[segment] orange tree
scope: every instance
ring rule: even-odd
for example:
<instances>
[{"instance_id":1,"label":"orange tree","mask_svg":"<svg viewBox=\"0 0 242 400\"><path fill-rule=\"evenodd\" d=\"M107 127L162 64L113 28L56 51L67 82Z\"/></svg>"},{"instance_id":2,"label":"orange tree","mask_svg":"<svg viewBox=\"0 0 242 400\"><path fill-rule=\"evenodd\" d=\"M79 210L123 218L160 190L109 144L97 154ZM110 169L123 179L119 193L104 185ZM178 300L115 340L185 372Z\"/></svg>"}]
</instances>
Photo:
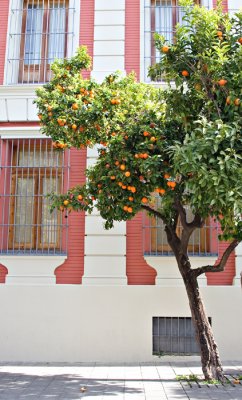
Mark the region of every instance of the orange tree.
<instances>
[{"instance_id":1,"label":"orange tree","mask_svg":"<svg viewBox=\"0 0 242 400\"><path fill-rule=\"evenodd\" d=\"M57 208L61 211L82 210L90 212L96 207L105 221L105 228L110 229L115 221L130 220L142 209L164 221L168 242L173 252L186 289L201 352L202 368L206 379L218 378L224 379L218 351L200 293L197 278L203 273L222 271L230 255L242 238L242 168L241 107L242 17L241 13L230 18L219 9L211 11L196 6L193 8L187 3L183 26L178 26L174 44L167 44L164 38L155 35L156 44L161 53L160 62L149 70L153 79L160 75L169 84L164 92L154 86L136 82L133 74L123 78L117 74L109 75L101 85L92 80L83 80L79 70L90 67L90 60L85 48L79 49L76 56L69 60L57 61L52 65L53 75L51 82L37 90L37 104L43 133L52 138L54 147L58 152L70 147L80 148L97 145L98 155L96 164L86 170L87 184L70 188L66 194L50 194L53 208ZM189 239L194 231L203 227L205 219L210 217L219 220L222 231L221 238L228 241L228 246L217 265L206 265L202 267L192 267L188 254ZM193 222L188 222L186 216L187 205L192 210L194 217ZM160 207L154 207L153 196L161 197ZM183 227L179 236L177 229L178 219Z\"/></svg>"}]
</instances>

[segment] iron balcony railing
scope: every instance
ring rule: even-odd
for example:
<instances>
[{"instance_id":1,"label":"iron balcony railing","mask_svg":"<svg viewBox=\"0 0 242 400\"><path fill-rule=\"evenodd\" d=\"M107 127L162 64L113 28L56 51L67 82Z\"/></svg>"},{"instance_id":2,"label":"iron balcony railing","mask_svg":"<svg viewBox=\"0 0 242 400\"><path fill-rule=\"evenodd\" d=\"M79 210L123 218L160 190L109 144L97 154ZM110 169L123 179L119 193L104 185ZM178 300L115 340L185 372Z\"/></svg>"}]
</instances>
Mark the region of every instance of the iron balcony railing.
<instances>
[{"instance_id":1,"label":"iron balcony railing","mask_svg":"<svg viewBox=\"0 0 242 400\"><path fill-rule=\"evenodd\" d=\"M49 81L51 77L50 65L56 58L60 59L73 54L74 20L75 5L74 0L13 0L10 12L9 23L8 48L6 71L6 84L30 84L43 83Z\"/></svg>"},{"instance_id":2,"label":"iron balcony railing","mask_svg":"<svg viewBox=\"0 0 242 400\"><path fill-rule=\"evenodd\" d=\"M51 255L67 253L67 237L68 229L67 220L64 215L57 210L50 214L49 204L49 200L45 195L52 191L59 193L63 192L68 187L70 158L69 151L65 152L58 152L54 151L51 145L51 140L45 139L0 139L0 253L5 254L49 254Z\"/></svg>"}]
</instances>

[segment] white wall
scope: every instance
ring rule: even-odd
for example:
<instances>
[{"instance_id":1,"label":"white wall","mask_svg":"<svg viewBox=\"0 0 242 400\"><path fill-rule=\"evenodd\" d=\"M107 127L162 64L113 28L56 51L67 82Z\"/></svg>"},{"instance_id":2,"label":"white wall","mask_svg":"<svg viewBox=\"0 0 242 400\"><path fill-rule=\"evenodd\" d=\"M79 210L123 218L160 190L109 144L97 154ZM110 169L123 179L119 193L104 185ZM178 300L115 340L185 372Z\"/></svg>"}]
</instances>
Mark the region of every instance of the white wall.
<instances>
[{"instance_id":1,"label":"white wall","mask_svg":"<svg viewBox=\"0 0 242 400\"><path fill-rule=\"evenodd\" d=\"M0 285L1 318L0 341L0 361L34 361L45 362L49 361L84 362L100 361L105 362L127 362L152 361L152 316L190 316L187 299L184 288L145 286L92 286L86 287L77 285L35 286L10 286ZM208 313L212 318L213 329L219 346L222 359L242 360L242 349L241 342L242 332L241 289L234 287L202 287Z\"/></svg>"},{"instance_id":2,"label":"white wall","mask_svg":"<svg viewBox=\"0 0 242 400\"><path fill-rule=\"evenodd\" d=\"M242 6L241 0L228 0L228 9L232 11L234 11L240 9Z\"/></svg>"},{"instance_id":3,"label":"white wall","mask_svg":"<svg viewBox=\"0 0 242 400\"><path fill-rule=\"evenodd\" d=\"M110 1L102 0L95 0L94 32L93 68L92 75L97 81L102 81L104 77L117 70L124 72L125 57L125 0L114 0Z\"/></svg>"}]
</instances>

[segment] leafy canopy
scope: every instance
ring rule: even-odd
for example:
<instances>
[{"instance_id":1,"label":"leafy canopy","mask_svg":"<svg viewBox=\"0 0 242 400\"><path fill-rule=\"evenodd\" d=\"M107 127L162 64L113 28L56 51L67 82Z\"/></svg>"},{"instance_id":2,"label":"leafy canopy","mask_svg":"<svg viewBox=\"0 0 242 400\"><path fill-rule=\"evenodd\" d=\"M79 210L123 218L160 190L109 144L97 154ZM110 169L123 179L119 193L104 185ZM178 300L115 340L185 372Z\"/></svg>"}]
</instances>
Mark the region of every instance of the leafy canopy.
<instances>
[{"instance_id":1,"label":"leafy canopy","mask_svg":"<svg viewBox=\"0 0 242 400\"><path fill-rule=\"evenodd\" d=\"M137 82L134 73L122 78L118 73L111 74L100 84L91 79L84 80L79 71L90 67L90 59L84 47L80 48L75 56L69 60L57 61L52 65L53 79L37 91L37 104L43 133L51 137L56 151L62 151L66 148L74 147L79 149L98 145L98 158L96 164L87 170L87 184L70 189L63 195L51 194L52 208L92 211L95 205L106 222L106 228L113 227L113 221L129 220L143 208L152 213L157 212L167 225L174 225L177 211L175 204L179 203L183 207L188 205L203 219L210 216L220 219L225 239L233 238L242 239L242 163L241 109L242 55L242 12L230 17L220 9L208 11L185 1L183 25L177 26L174 44L167 43L164 37L155 34L156 46L161 54L160 61L149 69L152 80L163 79L168 83L165 91L151 85ZM162 198L160 209L155 209L154 195Z\"/></svg>"}]
</instances>

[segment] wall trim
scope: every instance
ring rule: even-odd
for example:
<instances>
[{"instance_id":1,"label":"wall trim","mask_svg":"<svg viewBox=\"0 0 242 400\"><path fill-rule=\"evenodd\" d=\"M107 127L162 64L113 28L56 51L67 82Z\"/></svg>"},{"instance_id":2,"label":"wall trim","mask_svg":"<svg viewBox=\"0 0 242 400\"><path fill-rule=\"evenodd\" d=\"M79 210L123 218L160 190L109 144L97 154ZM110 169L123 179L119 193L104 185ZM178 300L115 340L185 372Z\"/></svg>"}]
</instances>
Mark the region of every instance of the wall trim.
<instances>
[{"instance_id":1,"label":"wall trim","mask_svg":"<svg viewBox=\"0 0 242 400\"><path fill-rule=\"evenodd\" d=\"M6 276L5 285L36 285L34 284L43 285L55 285L56 282L55 269L62 264L63 264L67 257L66 255L55 255L51 256L47 255L43 255L39 256L35 255L1 255L1 261L4 266L8 269L8 273Z\"/></svg>"},{"instance_id":2,"label":"wall trim","mask_svg":"<svg viewBox=\"0 0 242 400\"><path fill-rule=\"evenodd\" d=\"M27 127L20 127L14 126L12 127L0 127L0 135L1 139L5 139L24 138L47 138L47 136L46 135L41 133L40 131L40 127L39 126Z\"/></svg>"}]
</instances>

